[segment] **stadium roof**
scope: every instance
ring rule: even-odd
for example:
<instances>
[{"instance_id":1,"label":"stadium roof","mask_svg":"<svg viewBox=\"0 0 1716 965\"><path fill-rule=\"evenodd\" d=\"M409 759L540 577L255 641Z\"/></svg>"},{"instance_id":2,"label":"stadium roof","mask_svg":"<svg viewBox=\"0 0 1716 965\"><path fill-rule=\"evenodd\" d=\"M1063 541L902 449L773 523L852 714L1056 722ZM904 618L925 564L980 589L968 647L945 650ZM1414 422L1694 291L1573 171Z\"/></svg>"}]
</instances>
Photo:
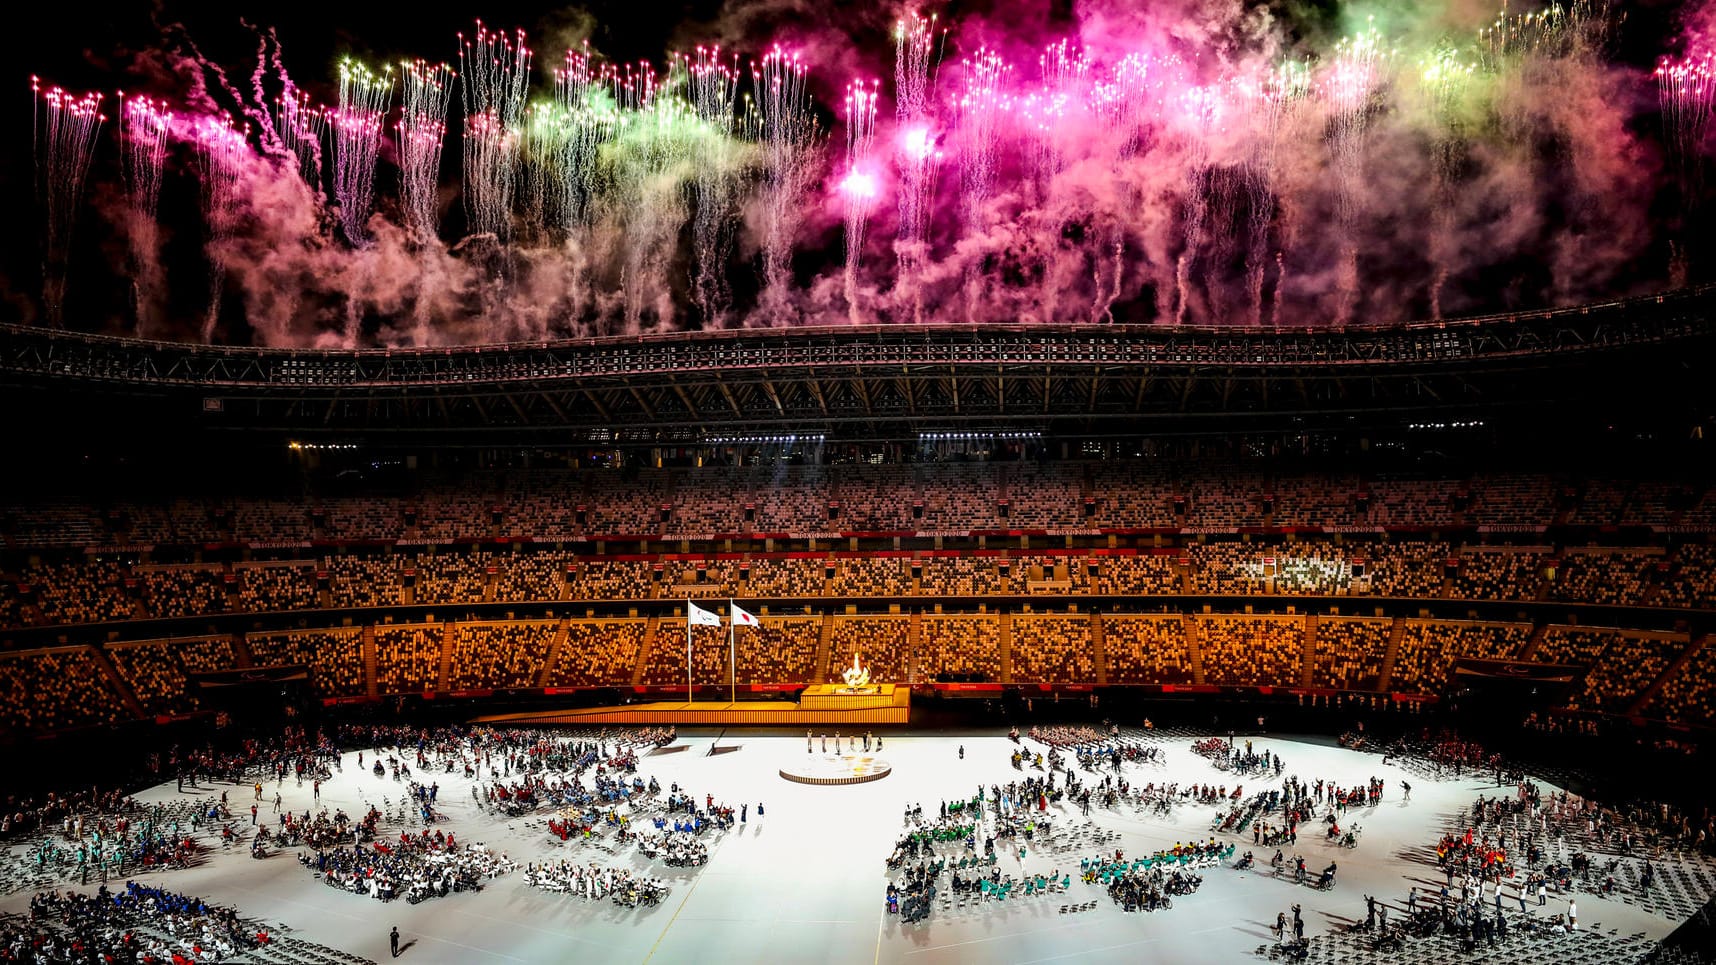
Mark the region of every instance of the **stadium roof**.
<instances>
[{"instance_id":1,"label":"stadium roof","mask_svg":"<svg viewBox=\"0 0 1716 965\"><path fill-rule=\"evenodd\" d=\"M1411 414L1474 417L1501 409L1576 404L1617 407L1689 405L1711 357L1715 289L1708 287L1566 309L1361 329L1292 331L1072 325L909 326L719 331L456 348L340 351L240 348L143 341L11 325L0 327L0 368L11 403L148 417L154 424L273 430L294 434L518 431L597 441L686 443L743 432L816 434L837 438L904 436L929 430L1028 428L1046 433L1119 434L1218 420L1262 426Z\"/></svg>"}]
</instances>

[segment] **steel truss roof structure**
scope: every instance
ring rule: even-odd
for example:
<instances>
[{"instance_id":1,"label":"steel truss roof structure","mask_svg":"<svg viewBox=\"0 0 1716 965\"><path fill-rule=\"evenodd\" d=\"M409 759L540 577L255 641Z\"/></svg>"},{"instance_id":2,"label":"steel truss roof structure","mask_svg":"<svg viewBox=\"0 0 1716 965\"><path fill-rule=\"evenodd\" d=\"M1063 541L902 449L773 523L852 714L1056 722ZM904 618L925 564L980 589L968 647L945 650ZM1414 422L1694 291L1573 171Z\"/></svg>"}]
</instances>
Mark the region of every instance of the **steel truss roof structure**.
<instances>
[{"instance_id":1,"label":"steel truss roof structure","mask_svg":"<svg viewBox=\"0 0 1716 965\"><path fill-rule=\"evenodd\" d=\"M1663 366L1693 366L1711 355L1714 288L1701 288L1564 309L1388 327L1284 331L1078 325L893 326L721 331L458 348L337 351L214 347L98 336L12 325L0 326L0 378L9 388L129 407L230 428L270 429L299 434L510 429L617 442L687 442L739 432L819 434L832 438L1027 426L1036 431L1095 434L1210 417L1247 417L1261 424L1406 412L1479 413L1499 407L1548 404L1634 374L1650 382Z\"/></svg>"}]
</instances>

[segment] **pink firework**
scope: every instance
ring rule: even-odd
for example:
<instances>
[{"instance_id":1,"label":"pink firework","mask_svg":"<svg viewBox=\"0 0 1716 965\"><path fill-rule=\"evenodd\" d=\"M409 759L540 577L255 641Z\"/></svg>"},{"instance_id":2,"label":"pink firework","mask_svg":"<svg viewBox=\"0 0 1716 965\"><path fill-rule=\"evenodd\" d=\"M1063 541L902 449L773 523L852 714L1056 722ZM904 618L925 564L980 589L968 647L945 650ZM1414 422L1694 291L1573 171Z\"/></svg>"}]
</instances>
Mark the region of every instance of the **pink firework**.
<instances>
[{"instance_id":1,"label":"pink firework","mask_svg":"<svg viewBox=\"0 0 1716 965\"><path fill-rule=\"evenodd\" d=\"M469 38L460 34L460 78L466 119L464 133L464 196L471 234L490 234L503 238L510 234L512 203L516 184L520 125L522 121L530 75L531 54L522 29L511 35L490 31L478 20L476 33Z\"/></svg>"},{"instance_id":2,"label":"pink firework","mask_svg":"<svg viewBox=\"0 0 1716 965\"><path fill-rule=\"evenodd\" d=\"M174 114L163 103L145 96L128 97L121 91L119 116L123 169L132 210L137 214L153 221L158 209L168 138L172 128Z\"/></svg>"},{"instance_id":3,"label":"pink firework","mask_svg":"<svg viewBox=\"0 0 1716 965\"><path fill-rule=\"evenodd\" d=\"M1342 326L1350 320L1356 305L1361 281L1358 266L1358 247L1355 236L1365 149L1365 132L1377 94L1385 82L1394 51L1384 46L1380 33L1372 27L1339 41L1334 58L1325 69L1318 85L1331 121L1329 147L1335 176L1337 221L1340 232L1340 260L1336 274L1337 299L1334 314L1335 323Z\"/></svg>"},{"instance_id":4,"label":"pink firework","mask_svg":"<svg viewBox=\"0 0 1716 965\"><path fill-rule=\"evenodd\" d=\"M1012 103L1007 87L1013 68L995 50L985 47L962 63L963 84L955 105L958 121L959 156L963 207L967 230L981 230L983 210L993 191L1002 120L1006 118Z\"/></svg>"},{"instance_id":5,"label":"pink firework","mask_svg":"<svg viewBox=\"0 0 1716 965\"><path fill-rule=\"evenodd\" d=\"M1019 102L1017 115L1025 148L1039 182L1044 186L1059 173L1064 165L1069 142L1076 140L1074 132L1091 104L1091 66L1083 51L1064 40L1048 46L1039 58L1040 87L1029 93Z\"/></svg>"},{"instance_id":6,"label":"pink firework","mask_svg":"<svg viewBox=\"0 0 1716 965\"><path fill-rule=\"evenodd\" d=\"M789 53L777 45L752 67L752 81L760 117L763 152L763 243L764 311L776 322L784 320L787 294L791 281L790 260L800 219L798 205L804 191L812 182L810 161L819 135L806 84L809 69L796 52Z\"/></svg>"},{"instance_id":7,"label":"pink firework","mask_svg":"<svg viewBox=\"0 0 1716 965\"><path fill-rule=\"evenodd\" d=\"M1654 72L1665 131L1671 150L1683 166L1693 162L1704 151L1716 105L1716 56L1705 54L1680 59L1662 58Z\"/></svg>"},{"instance_id":8,"label":"pink firework","mask_svg":"<svg viewBox=\"0 0 1716 965\"><path fill-rule=\"evenodd\" d=\"M362 245L367 239L365 226L372 208L376 162L394 85L392 67L373 71L351 60L341 62L339 77L339 105L331 119L335 152L334 190L339 203L341 224L348 241L355 245Z\"/></svg>"},{"instance_id":9,"label":"pink firework","mask_svg":"<svg viewBox=\"0 0 1716 965\"><path fill-rule=\"evenodd\" d=\"M102 114L100 93L74 94L57 87L42 88L39 78L31 77L37 190L45 210L44 267L44 301L50 324L57 327L63 324L63 305L71 236L99 131L106 118Z\"/></svg>"},{"instance_id":10,"label":"pink firework","mask_svg":"<svg viewBox=\"0 0 1716 965\"><path fill-rule=\"evenodd\" d=\"M704 158L697 164L694 185L696 203L692 236L694 259L692 289L706 322L718 322L726 315L731 298L724 270L734 242L734 225L741 178L740 145L735 141L740 73L736 55L726 55L719 46L698 46L687 64L690 101L696 117L710 136Z\"/></svg>"},{"instance_id":11,"label":"pink firework","mask_svg":"<svg viewBox=\"0 0 1716 965\"><path fill-rule=\"evenodd\" d=\"M401 63L402 90L401 115L396 128L399 144L399 168L401 209L407 228L421 241L437 235L437 201L440 167L446 132L446 119L455 73L444 63L431 65L422 59Z\"/></svg>"},{"instance_id":12,"label":"pink firework","mask_svg":"<svg viewBox=\"0 0 1716 965\"><path fill-rule=\"evenodd\" d=\"M157 218L168 140L175 116L163 103L144 96L128 97L121 91L119 117L122 166L131 214L127 234L131 252L133 306L137 333L142 336L149 329L163 282L158 252L159 227Z\"/></svg>"},{"instance_id":13,"label":"pink firework","mask_svg":"<svg viewBox=\"0 0 1716 965\"><path fill-rule=\"evenodd\" d=\"M567 51L561 67L554 72L554 96L564 128L555 158L556 171L552 176L560 230L568 235L583 227L591 216L596 194L596 165L598 148L613 132L619 116L603 93L614 81L612 67L597 67L588 43Z\"/></svg>"},{"instance_id":14,"label":"pink firework","mask_svg":"<svg viewBox=\"0 0 1716 965\"><path fill-rule=\"evenodd\" d=\"M844 105L847 145L844 175L839 186L844 203L846 260L844 280L849 316L854 323L858 322L857 287L857 270L863 247L865 228L879 189L872 156L877 108L877 88L876 81L848 83Z\"/></svg>"},{"instance_id":15,"label":"pink firework","mask_svg":"<svg viewBox=\"0 0 1716 965\"><path fill-rule=\"evenodd\" d=\"M243 167L249 155L247 134L235 126L229 117L202 117L192 125L191 134L199 168L203 207L210 234L207 250L210 269L210 295L202 330L204 341L211 343L218 320L225 269L225 242L229 235Z\"/></svg>"},{"instance_id":16,"label":"pink firework","mask_svg":"<svg viewBox=\"0 0 1716 965\"><path fill-rule=\"evenodd\" d=\"M1365 30L1344 38L1337 43L1334 56L1325 68L1319 81L1319 88L1332 113L1337 116L1362 114L1367 110L1372 96L1386 78L1386 72L1395 52L1384 45L1381 35L1373 26Z\"/></svg>"},{"instance_id":17,"label":"pink firework","mask_svg":"<svg viewBox=\"0 0 1716 965\"><path fill-rule=\"evenodd\" d=\"M940 161L933 109L933 91L939 59L939 38L946 34L938 33L934 16L926 18L914 12L895 23L895 87L896 153L899 176L897 249L902 271L910 273L922 257L926 248L936 171Z\"/></svg>"},{"instance_id":18,"label":"pink firework","mask_svg":"<svg viewBox=\"0 0 1716 965\"><path fill-rule=\"evenodd\" d=\"M308 95L289 85L275 103L273 126L282 146L291 151L296 159L300 175L306 184L319 196L322 191L322 138L327 128L328 112L312 103Z\"/></svg>"}]
</instances>

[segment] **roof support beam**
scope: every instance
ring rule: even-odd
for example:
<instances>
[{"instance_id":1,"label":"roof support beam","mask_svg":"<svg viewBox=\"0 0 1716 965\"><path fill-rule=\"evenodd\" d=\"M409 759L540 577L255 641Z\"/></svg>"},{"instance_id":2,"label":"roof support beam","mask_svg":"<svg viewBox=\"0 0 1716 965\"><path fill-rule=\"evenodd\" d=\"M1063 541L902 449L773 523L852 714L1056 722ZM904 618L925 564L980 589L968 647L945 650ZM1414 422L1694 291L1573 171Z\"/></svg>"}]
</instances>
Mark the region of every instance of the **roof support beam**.
<instances>
[{"instance_id":1,"label":"roof support beam","mask_svg":"<svg viewBox=\"0 0 1716 965\"><path fill-rule=\"evenodd\" d=\"M727 402L735 418L742 418L742 411L729 387L724 383L717 383L719 390Z\"/></svg>"},{"instance_id":2,"label":"roof support beam","mask_svg":"<svg viewBox=\"0 0 1716 965\"><path fill-rule=\"evenodd\" d=\"M600 400L593 392L586 388L581 388L580 392L605 422L611 425L613 420L607 409Z\"/></svg>"}]
</instances>

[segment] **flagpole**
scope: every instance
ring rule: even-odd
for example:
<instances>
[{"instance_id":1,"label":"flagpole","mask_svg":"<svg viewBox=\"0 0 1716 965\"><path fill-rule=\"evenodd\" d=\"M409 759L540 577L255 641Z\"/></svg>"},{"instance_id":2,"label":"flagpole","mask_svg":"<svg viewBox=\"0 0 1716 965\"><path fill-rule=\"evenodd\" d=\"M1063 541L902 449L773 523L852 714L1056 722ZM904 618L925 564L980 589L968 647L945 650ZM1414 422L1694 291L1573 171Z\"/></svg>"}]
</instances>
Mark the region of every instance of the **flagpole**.
<instances>
[{"instance_id":1,"label":"flagpole","mask_svg":"<svg viewBox=\"0 0 1716 965\"><path fill-rule=\"evenodd\" d=\"M692 625L691 604L688 596L686 614L686 658L688 697L688 711L689 711L693 693L691 661L692 647Z\"/></svg>"},{"instance_id":2,"label":"flagpole","mask_svg":"<svg viewBox=\"0 0 1716 965\"><path fill-rule=\"evenodd\" d=\"M733 618L734 604L732 597L729 602L730 669L730 702L736 703L736 655L735 632L736 622Z\"/></svg>"}]
</instances>

